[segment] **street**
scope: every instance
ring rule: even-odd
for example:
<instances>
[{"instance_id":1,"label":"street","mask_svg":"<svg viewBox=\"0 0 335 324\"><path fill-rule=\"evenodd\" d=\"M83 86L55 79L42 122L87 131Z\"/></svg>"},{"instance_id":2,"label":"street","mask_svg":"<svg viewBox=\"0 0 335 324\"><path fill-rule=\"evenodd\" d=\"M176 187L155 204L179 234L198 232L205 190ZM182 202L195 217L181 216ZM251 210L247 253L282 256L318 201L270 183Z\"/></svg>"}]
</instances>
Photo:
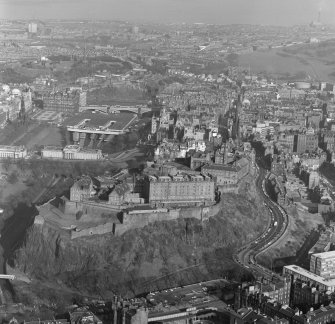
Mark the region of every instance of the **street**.
<instances>
[{"instance_id":1,"label":"street","mask_svg":"<svg viewBox=\"0 0 335 324\"><path fill-rule=\"evenodd\" d=\"M255 275L259 275L272 278L273 276L278 277L278 275L270 269L264 267L257 263L256 259L258 255L268 249L279 240L284 233L288 225L288 218L285 210L270 198L267 193L265 188L266 170L259 167L259 175L256 181L256 185L261 195L263 196L264 204L269 210L271 217L269 220L268 225L264 232L255 240L240 248L233 257L236 263L250 271Z\"/></svg>"}]
</instances>

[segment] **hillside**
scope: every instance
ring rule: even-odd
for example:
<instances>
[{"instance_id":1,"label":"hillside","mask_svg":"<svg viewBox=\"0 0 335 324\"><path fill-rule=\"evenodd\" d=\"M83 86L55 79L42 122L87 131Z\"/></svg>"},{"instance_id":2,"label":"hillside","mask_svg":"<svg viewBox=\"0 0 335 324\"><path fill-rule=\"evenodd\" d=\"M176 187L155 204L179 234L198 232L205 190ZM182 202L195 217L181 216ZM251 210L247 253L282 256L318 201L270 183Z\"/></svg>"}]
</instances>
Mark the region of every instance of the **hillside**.
<instances>
[{"instance_id":1,"label":"hillside","mask_svg":"<svg viewBox=\"0 0 335 324\"><path fill-rule=\"evenodd\" d=\"M203 223L195 219L182 219L151 224L143 228L131 230L118 238L108 234L69 241L63 238L54 229L33 227L27 233L24 246L16 252L14 259L15 268L22 271L35 280L28 286L16 282L14 288L20 300L61 302L64 298L59 296L72 291L82 295L110 297L113 292L130 296L152 290L223 276L237 279L245 274L231 260L231 253L235 248L257 236L265 228L267 213L257 195L250 187L250 183L243 183L240 195L225 194L221 203L221 211L215 216Z\"/></svg>"}]
</instances>

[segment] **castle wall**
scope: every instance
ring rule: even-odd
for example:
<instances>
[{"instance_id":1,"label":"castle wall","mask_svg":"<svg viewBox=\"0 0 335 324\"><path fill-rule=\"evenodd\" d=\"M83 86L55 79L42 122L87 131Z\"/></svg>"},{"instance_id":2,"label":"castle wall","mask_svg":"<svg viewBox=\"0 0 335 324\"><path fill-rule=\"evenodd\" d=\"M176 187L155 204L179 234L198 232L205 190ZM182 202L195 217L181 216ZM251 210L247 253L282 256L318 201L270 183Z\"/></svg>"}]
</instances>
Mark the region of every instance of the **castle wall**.
<instances>
[{"instance_id":1,"label":"castle wall","mask_svg":"<svg viewBox=\"0 0 335 324\"><path fill-rule=\"evenodd\" d=\"M78 231L72 231L71 234L71 239L75 239L76 238L89 236L94 235L99 235L109 233L114 233L115 231L115 223L110 222L112 223L107 223L85 229Z\"/></svg>"},{"instance_id":2,"label":"castle wall","mask_svg":"<svg viewBox=\"0 0 335 324\"><path fill-rule=\"evenodd\" d=\"M121 235L128 230L136 228L140 228L154 222L157 222L173 220L180 218L195 218L201 221L203 221L217 214L220 210L219 205L214 205L209 207L199 207L187 208L173 209L166 211L154 212L142 213L144 212L130 214L124 213L123 216L123 224L117 224L115 230L115 235Z\"/></svg>"},{"instance_id":3,"label":"castle wall","mask_svg":"<svg viewBox=\"0 0 335 324\"><path fill-rule=\"evenodd\" d=\"M117 236L119 236L129 230L137 228L141 228L154 222L157 222L173 220L180 218L195 218L202 221L214 216L218 213L220 209L219 205L210 206L210 207L171 209L173 210L166 210L162 209L157 212L151 211L145 212L141 211L137 213L133 211L131 214L127 213L123 214L123 224L115 224L114 222L110 222L103 224L78 231L71 231L71 239L87 236L104 234L108 233L112 233Z\"/></svg>"},{"instance_id":4,"label":"castle wall","mask_svg":"<svg viewBox=\"0 0 335 324\"><path fill-rule=\"evenodd\" d=\"M82 211L84 215L85 214L88 214L100 216L105 213L106 214L113 214L117 215L117 214L120 210L108 204L105 205L101 203L97 203L91 202L93 203L83 202L77 202L67 201L65 206L64 213L67 214L75 215L78 211Z\"/></svg>"},{"instance_id":5,"label":"castle wall","mask_svg":"<svg viewBox=\"0 0 335 324\"><path fill-rule=\"evenodd\" d=\"M238 194L238 186L236 185L229 185L225 186L218 186L218 190L222 193L220 194L229 193L233 193Z\"/></svg>"}]
</instances>

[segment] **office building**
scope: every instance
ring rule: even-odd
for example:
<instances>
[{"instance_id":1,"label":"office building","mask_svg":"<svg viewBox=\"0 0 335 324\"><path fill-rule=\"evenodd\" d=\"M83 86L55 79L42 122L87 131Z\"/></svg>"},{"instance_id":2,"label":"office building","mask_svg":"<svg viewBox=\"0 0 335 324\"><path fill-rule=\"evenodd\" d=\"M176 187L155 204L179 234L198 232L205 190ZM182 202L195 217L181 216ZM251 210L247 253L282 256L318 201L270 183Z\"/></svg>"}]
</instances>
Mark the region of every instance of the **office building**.
<instances>
[{"instance_id":1,"label":"office building","mask_svg":"<svg viewBox=\"0 0 335 324\"><path fill-rule=\"evenodd\" d=\"M312 272L298 266L294 265L290 265L288 266L284 266L283 270L283 274L286 275L290 275L291 277L291 283L296 282L294 281L299 280L311 286L313 285L318 288L319 291L325 291L334 292L335 290L335 279L325 278Z\"/></svg>"},{"instance_id":2,"label":"office building","mask_svg":"<svg viewBox=\"0 0 335 324\"><path fill-rule=\"evenodd\" d=\"M335 278L335 251L331 251L327 252L313 254L311 255L310 264L310 270L311 272L324 278Z\"/></svg>"}]
</instances>

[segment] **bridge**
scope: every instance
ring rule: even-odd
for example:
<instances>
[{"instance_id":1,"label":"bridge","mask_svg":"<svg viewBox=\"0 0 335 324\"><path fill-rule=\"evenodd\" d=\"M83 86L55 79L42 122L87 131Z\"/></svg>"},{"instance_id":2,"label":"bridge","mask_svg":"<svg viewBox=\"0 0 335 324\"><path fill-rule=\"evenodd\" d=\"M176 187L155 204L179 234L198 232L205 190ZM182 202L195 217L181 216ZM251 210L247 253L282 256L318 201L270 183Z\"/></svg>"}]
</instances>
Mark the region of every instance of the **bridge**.
<instances>
[{"instance_id":1,"label":"bridge","mask_svg":"<svg viewBox=\"0 0 335 324\"><path fill-rule=\"evenodd\" d=\"M79 108L79 112L88 111L99 111L105 113L113 113L122 112L122 111L134 113L140 115L144 113L152 111L153 110L145 105L127 106L114 105L116 106L100 105L102 106L96 105L90 105L88 106L82 106Z\"/></svg>"}]
</instances>

